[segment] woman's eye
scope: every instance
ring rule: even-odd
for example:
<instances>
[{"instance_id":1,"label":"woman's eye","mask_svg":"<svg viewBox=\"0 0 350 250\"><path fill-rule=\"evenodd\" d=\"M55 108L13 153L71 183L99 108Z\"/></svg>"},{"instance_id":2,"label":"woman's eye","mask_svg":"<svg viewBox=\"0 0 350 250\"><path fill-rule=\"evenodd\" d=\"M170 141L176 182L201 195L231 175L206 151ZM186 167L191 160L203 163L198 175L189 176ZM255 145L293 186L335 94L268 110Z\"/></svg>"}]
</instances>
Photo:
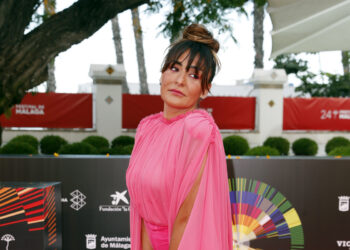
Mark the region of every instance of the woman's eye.
<instances>
[{"instance_id":1,"label":"woman's eye","mask_svg":"<svg viewBox=\"0 0 350 250\"><path fill-rule=\"evenodd\" d=\"M170 70L174 71L178 71L179 70L175 67L171 67Z\"/></svg>"},{"instance_id":2,"label":"woman's eye","mask_svg":"<svg viewBox=\"0 0 350 250\"><path fill-rule=\"evenodd\" d=\"M199 75L195 74L191 74L190 76L195 79L199 79Z\"/></svg>"}]
</instances>

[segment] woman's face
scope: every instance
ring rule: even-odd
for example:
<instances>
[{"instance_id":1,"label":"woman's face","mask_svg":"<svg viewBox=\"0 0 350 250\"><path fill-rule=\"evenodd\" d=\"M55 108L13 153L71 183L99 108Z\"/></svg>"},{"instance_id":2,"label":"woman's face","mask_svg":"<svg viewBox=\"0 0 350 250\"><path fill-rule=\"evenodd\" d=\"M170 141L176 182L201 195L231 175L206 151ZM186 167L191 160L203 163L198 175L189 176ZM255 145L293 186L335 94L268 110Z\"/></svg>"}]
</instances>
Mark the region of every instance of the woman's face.
<instances>
[{"instance_id":1,"label":"woman's face","mask_svg":"<svg viewBox=\"0 0 350 250\"><path fill-rule=\"evenodd\" d=\"M197 70L196 65L198 58L194 59L188 71L186 69L187 64L188 60L188 52L186 52L180 56L178 60L174 65L163 72L161 76L161 97L164 102L164 105L168 108L187 111L195 108L200 97L206 95L208 91L202 93L201 84L201 71Z\"/></svg>"}]
</instances>

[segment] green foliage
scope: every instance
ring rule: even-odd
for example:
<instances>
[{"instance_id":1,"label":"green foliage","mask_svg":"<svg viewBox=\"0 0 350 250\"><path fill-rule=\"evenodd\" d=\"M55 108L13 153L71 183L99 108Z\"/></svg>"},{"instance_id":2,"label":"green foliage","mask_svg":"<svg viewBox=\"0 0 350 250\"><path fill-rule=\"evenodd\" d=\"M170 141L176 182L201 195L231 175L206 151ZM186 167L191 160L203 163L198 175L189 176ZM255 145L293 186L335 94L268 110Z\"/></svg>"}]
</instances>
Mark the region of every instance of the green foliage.
<instances>
[{"instance_id":1,"label":"green foliage","mask_svg":"<svg viewBox=\"0 0 350 250\"><path fill-rule=\"evenodd\" d=\"M109 148L109 143L107 139L101 136L89 136L82 140L82 142L87 143L95 147L98 151L102 151L106 149L104 148Z\"/></svg>"},{"instance_id":2,"label":"green foliage","mask_svg":"<svg viewBox=\"0 0 350 250\"><path fill-rule=\"evenodd\" d=\"M91 145L87 143L81 142L75 142L77 143L67 144L65 145L60 148L59 153L60 154L98 154L98 152L96 148Z\"/></svg>"},{"instance_id":3,"label":"green foliage","mask_svg":"<svg viewBox=\"0 0 350 250\"><path fill-rule=\"evenodd\" d=\"M21 142L30 144L34 149L35 147L35 150L39 150L38 149L39 142L38 139L33 136L29 135L19 135L10 140L10 142Z\"/></svg>"},{"instance_id":4,"label":"green foliage","mask_svg":"<svg viewBox=\"0 0 350 250\"><path fill-rule=\"evenodd\" d=\"M248 141L244 138L240 136L234 135L230 136L229 136L223 139L223 142L226 156L227 155L243 155L249 150L249 146Z\"/></svg>"},{"instance_id":5,"label":"green foliage","mask_svg":"<svg viewBox=\"0 0 350 250\"><path fill-rule=\"evenodd\" d=\"M342 147L337 147L335 148L331 151L330 151L328 155L331 156L350 156L350 146L340 146Z\"/></svg>"},{"instance_id":6,"label":"green foliage","mask_svg":"<svg viewBox=\"0 0 350 250\"><path fill-rule=\"evenodd\" d=\"M38 150L28 143L21 141L9 141L5 146L1 148L0 153L3 154L38 154Z\"/></svg>"},{"instance_id":7,"label":"green foliage","mask_svg":"<svg viewBox=\"0 0 350 250\"><path fill-rule=\"evenodd\" d=\"M282 137L269 137L264 141L263 146L268 146L277 149L280 153L282 155L288 155L290 144L288 140Z\"/></svg>"},{"instance_id":8,"label":"green foliage","mask_svg":"<svg viewBox=\"0 0 350 250\"><path fill-rule=\"evenodd\" d=\"M350 97L350 74L348 73L341 75L322 72L319 74L314 74L308 70L308 65L307 61L297 58L297 54L285 54L277 56L275 60L275 64L274 68L280 68L285 69L287 74L294 74L300 79L302 83L295 90L302 93L300 95L309 95L312 97Z\"/></svg>"},{"instance_id":9,"label":"green foliage","mask_svg":"<svg viewBox=\"0 0 350 250\"><path fill-rule=\"evenodd\" d=\"M263 6L267 4L267 0L253 0L253 2L257 4L259 7Z\"/></svg>"},{"instance_id":10,"label":"green foliage","mask_svg":"<svg viewBox=\"0 0 350 250\"><path fill-rule=\"evenodd\" d=\"M229 0L175 0L171 1L159 0L151 0L147 11L152 13L157 12L170 2L171 6L166 14L166 20L159 25L162 33L172 41L176 40L179 36L184 28L185 27L193 23L200 23L206 25L210 25L220 33L224 32L228 32L234 40L232 33L233 29L232 25L232 21L228 14L234 10L242 14L246 14L244 8L244 4L250 0L237 0L233 1ZM267 0L254 0L260 6L266 4Z\"/></svg>"},{"instance_id":11,"label":"green foliage","mask_svg":"<svg viewBox=\"0 0 350 250\"><path fill-rule=\"evenodd\" d=\"M295 89L299 91L304 94L308 94L314 97L350 97L350 74L341 75L321 72L322 82L315 79L316 75L309 72L309 74L299 77L303 83Z\"/></svg>"},{"instance_id":12,"label":"green foliage","mask_svg":"<svg viewBox=\"0 0 350 250\"><path fill-rule=\"evenodd\" d=\"M116 138L112 140L112 144L111 147L114 148L117 146L122 146L133 145L134 143L134 138L130 136L120 136L116 137Z\"/></svg>"},{"instance_id":13,"label":"green foliage","mask_svg":"<svg viewBox=\"0 0 350 250\"><path fill-rule=\"evenodd\" d=\"M349 146L350 146L350 142L347 138L343 137L334 137L327 142L325 150L328 155L333 149L334 149L338 147Z\"/></svg>"},{"instance_id":14,"label":"green foliage","mask_svg":"<svg viewBox=\"0 0 350 250\"><path fill-rule=\"evenodd\" d=\"M266 155L272 156L276 156L280 155L280 152L275 148L274 148L267 146L258 146L253 148L252 148L248 150L245 154L245 155L250 156L268 156Z\"/></svg>"},{"instance_id":15,"label":"green foliage","mask_svg":"<svg viewBox=\"0 0 350 250\"><path fill-rule=\"evenodd\" d=\"M299 155L312 156L316 155L318 150L318 147L315 141L311 139L307 138L301 138L297 140L292 144L292 149L295 155Z\"/></svg>"},{"instance_id":16,"label":"green foliage","mask_svg":"<svg viewBox=\"0 0 350 250\"><path fill-rule=\"evenodd\" d=\"M110 154L113 155L131 155L133 149L133 145L127 145L125 146L117 146L113 148L112 149Z\"/></svg>"},{"instance_id":17,"label":"green foliage","mask_svg":"<svg viewBox=\"0 0 350 250\"><path fill-rule=\"evenodd\" d=\"M67 143L67 141L63 138L59 136L49 135L45 136L40 140L40 145L41 153L46 154L53 154L58 152L61 146L68 144Z\"/></svg>"},{"instance_id":18,"label":"green foliage","mask_svg":"<svg viewBox=\"0 0 350 250\"><path fill-rule=\"evenodd\" d=\"M104 154L102 155L108 154L112 154L112 148L104 147L99 149L98 150L99 154Z\"/></svg>"},{"instance_id":19,"label":"green foliage","mask_svg":"<svg viewBox=\"0 0 350 250\"><path fill-rule=\"evenodd\" d=\"M297 74L297 75L302 72L306 72L308 69L308 62L304 60L296 58L296 54L283 54L278 56L274 59L275 64L273 68L281 69L285 69L286 73L289 74Z\"/></svg>"}]
</instances>

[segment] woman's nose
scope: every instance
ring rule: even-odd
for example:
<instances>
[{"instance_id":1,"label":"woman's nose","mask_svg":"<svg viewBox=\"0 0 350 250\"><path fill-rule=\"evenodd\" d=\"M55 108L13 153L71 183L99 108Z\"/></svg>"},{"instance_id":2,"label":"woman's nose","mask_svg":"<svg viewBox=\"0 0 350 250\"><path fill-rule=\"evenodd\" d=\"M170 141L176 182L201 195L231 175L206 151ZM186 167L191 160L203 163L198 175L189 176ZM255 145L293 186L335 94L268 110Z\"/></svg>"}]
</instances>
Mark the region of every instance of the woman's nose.
<instances>
[{"instance_id":1,"label":"woman's nose","mask_svg":"<svg viewBox=\"0 0 350 250\"><path fill-rule=\"evenodd\" d=\"M176 82L178 84L185 84L186 80L186 73L187 72L179 71L177 75Z\"/></svg>"}]
</instances>

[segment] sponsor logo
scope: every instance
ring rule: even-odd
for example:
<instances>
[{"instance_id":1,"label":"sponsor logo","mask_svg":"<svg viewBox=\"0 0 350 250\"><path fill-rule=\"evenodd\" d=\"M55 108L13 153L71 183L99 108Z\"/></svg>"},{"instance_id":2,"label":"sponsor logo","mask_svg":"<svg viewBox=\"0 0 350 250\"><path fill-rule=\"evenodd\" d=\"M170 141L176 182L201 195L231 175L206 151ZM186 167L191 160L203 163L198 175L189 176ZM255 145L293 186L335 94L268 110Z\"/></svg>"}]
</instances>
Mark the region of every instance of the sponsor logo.
<instances>
[{"instance_id":1,"label":"sponsor logo","mask_svg":"<svg viewBox=\"0 0 350 250\"><path fill-rule=\"evenodd\" d=\"M6 241L7 245L6 243L6 250L9 250L9 245L11 241L15 241L15 237L13 235L9 234L6 234L1 237L1 241Z\"/></svg>"},{"instance_id":2,"label":"sponsor logo","mask_svg":"<svg viewBox=\"0 0 350 250\"><path fill-rule=\"evenodd\" d=\"M86 248L89 249L96 249L96 239L97 235L95 234L88 234L84 235L86 236Z\"/></svg>"},{"instance_id":3,"label":"sponsor logo","mask_svg":"<svg viewBox=\"0 0 350 250\"><path fill-rule=\"evenodd\" d=\"M105 248L120 249L130 249L131 247L130 241L130 237L108 237L102 236L101 239L101 248Z\"/></svg>"},{"instance_id":4,"label":"sponsor logo","mask_svg":"<svg viewBox=\"0 0 350 250\"><path fill-rule=\"evenodd\" d=\"M122 191L124 192L120 192L116 191L115 194L110 195L111 199L112 197L111 205L100 205L99 207L99 211L102 212L124 212L129 211L129 202L125 195L126 195L127 191L127 190Z\"/></svg>"},{"instance_id":5,"label":"sponsor logo","mask_svg":"<svg viewBox=\"0 0 350 250\"><path fill-rule=\"evenodd\" d=\"M350 119L350 110L340 110L339 113L339 119Z\"/></svg>"},{"instance_id":6,"label":"sponsor logo","mask_svg":"<svg viewBox=\"0 0 350 250\"><path fill-rule=\"evenodd\" d=\"M340 247L345 247L350 248L350 241L337 240L337 246Z\"/></svg>"},{"instance_id":7,"label":"sponsor logo","mask_svg":"<svg viewBox=\"0 0 350 250\"><path fill-rule=\"evenodd\" d=\"M15 105L15 114L26 115L45 115L44 108L45 110L45 105L41 105L23 104L17 104L19 105Z\"/></svg>"},{"instance_id":8,"label":"sponsor logo","mask_svg":"<svg viewBox=\"0 0 350 250\"><path fill-rule=\"evenodd\" d=\"M73 197L70 200L72 203L70 207L77 211L79 210L86 205L85 198L86 200L86 196L78 190L76 190L72 192L69 194Z\"/></svg>"},{"instance_id":9,"label":"sponsor logo","mask_svg":"<svg viewBox=\"0 0 350 250\"><path fill-rule=\"evenodd\" d=\"M350 110L334 110L322 109L321 111L321 115L320 119L322 120L331 119L348 120L350 119Z\"/></svg>"},{"instance_id":10,"label":"sponsor logo","mask_svg":"<svg viewBox=\"0 0 350 250\"><path fill-rule=\"evenodd\" d=\"M350 196L339 196L338 199L339 197L339 202L338 207L339 211L344 212L350 211L349 210L349 204Z\"/></svg>"}]
</instances>

